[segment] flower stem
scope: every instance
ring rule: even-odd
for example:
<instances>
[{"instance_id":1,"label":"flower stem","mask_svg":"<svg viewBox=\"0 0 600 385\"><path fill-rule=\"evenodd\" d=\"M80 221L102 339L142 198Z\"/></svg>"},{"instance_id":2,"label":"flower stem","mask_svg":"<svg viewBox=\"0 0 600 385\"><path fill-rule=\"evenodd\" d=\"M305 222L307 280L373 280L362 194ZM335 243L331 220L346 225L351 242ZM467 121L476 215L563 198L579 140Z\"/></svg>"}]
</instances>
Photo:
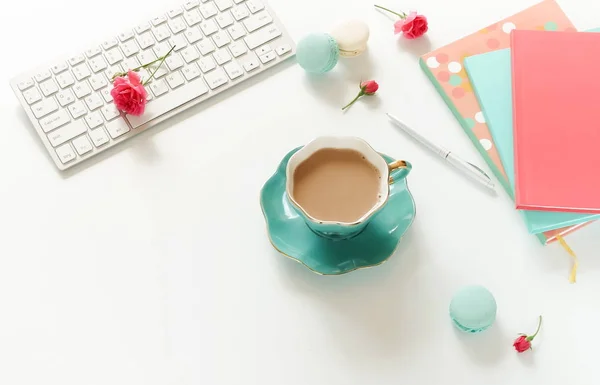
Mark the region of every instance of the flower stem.
<instances>
[{"instance_id":1,"label":"flower stem","mask_svg":"<svg viewBox=\"0 0 600 385\"><path fill-rule=\"evenodd\" d=\"M404 13L398 13L389 9L378 5L374 5L375 7L389 12L398 16L403 19L406 18L406 14Z\"/></svg>"},{"instance_id":2,"label":"flower stem","mask_svg":"<svg viewBox=\"0 0 600 385\"><path fill-rule=\"evenodd\" d=\"M342 108L342 110L344 110L349 107L355 102L363 95L363 92L362 89L352 101Z\"/></svg>"},{"instance_id":3,"label":"flower stem","mask_svg":"<svg viewBox=\"0 0 600 385\"><path fill-rule=\"evenodd\" d=\"M540 330L542 322L542 317L540 314L539 319L539 321L537 329L535 333L531 336L527 337L527 340L530 341L531 341L536 337Z\"/></svg>"},{"instance_id":4,"label":"flower stem","mask_svg":"<svg viewBox=\"0 0 600 385\"><path fill-rule=\"evenodd\" d=\"M175 46L173 46L165 55L160 58L159 58L154 61L147 64L141 67L145 68L150 65L160 60L160 62L156 68L154 70L148 79L142 82L142 86L148 83L154 76L157 71L161 66L167 57L175 48Z\"/></svg>"}]
</instances>

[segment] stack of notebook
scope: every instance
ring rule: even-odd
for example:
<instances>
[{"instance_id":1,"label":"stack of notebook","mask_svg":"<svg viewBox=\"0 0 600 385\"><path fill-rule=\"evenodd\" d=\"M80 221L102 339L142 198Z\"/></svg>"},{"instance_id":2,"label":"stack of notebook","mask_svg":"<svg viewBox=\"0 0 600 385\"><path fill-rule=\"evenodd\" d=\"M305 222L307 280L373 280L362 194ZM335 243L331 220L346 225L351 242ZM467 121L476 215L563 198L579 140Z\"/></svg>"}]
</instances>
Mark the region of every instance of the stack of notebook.
<instances>
[{"instance_id":1,"label":"stack of notebook","mask_svg":"<svg viewBox=\"0 0 600 385\"><path fill-rule=\"evenodd\" d=\"M546 244L600 218L600 174L595 171L600 168L600 33L600 29L578 32L554 0L547 0L421 57L420 65L512 199L528 230Z\"/></svg>"}]
</instances>

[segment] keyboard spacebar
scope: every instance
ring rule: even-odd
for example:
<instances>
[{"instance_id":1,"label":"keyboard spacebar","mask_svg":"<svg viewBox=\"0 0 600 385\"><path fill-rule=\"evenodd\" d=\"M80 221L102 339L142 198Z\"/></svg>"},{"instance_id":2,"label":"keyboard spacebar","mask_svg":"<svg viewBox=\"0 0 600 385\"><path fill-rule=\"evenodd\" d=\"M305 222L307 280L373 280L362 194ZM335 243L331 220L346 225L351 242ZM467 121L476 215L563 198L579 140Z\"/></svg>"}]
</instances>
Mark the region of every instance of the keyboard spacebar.
<instances>
[{"instance_id":1,"label":"keyboard spacebar","mask_svg":"<svg viewBox=\"0 0 600 385\"><path fill-rule=\"evenodd\" d=\"M127 115L126 118L134 129L180 106L185 103L190 101L208 92L208 88L200 78L159 97L155 98L151 102L147 104L144 113L140 116Z\"/></svg>"}]
</instances>

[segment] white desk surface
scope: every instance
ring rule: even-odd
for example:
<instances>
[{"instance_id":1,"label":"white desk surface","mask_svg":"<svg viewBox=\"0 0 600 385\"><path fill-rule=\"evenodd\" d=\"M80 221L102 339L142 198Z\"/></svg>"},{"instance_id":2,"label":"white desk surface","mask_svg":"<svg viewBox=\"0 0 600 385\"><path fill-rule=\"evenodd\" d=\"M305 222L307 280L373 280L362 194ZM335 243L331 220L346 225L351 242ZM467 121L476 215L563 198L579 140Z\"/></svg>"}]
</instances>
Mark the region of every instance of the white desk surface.
<instances>
[{"instance_id":1,"label":"white desk surface","mask_svg":"<svg viewBox=\"0 0 600 385\"><path fill-rule=\"evenodd\" d=\"M178 4L171 1L111 0L89 3L78 0L33 0L2 3L2 58L0 68L5 84L0 90L3 135L0 141L0 384L121 385L253 384L268 385L441 384L598 384L597 343L600 333L600 224L593 224L566 238L581 260L577 284L568 283L571 260L558 244L544 247L525 228L520 216L498 184L498 197L491 197L390 126L383 112L390 111L490 172L419 67L417 56L534 4L533 0L478 1L472 0L428 0L380 3L403 11L415 6L431 20L428 38L408 43L392 33L392 23L364 0L306 1L274 0L270 2L296 41L309 32L327 30L341 20L362 17L371 27L368 55L344 61L320 81L310 81L295 61L243 89L194 108L120 146L78 172L61 176L50 162L7 84L10 77L39 62L130 26ZM259 190L287 151L323 134L360 135L379 150L414 163L409 182L417 204L417 218L394 256L382 266L335 277L321 277L272 250L258 202ZM481 283L493 292L499 305L497 323L487 332L473 337L456 332L446 315L451 294L463 284ZM586 0L561 0L563 9L581 30L600 26L600 3ZM539 313L546 318L533 352L518 356L511 345L518 332L533 333ZM343 115L339 108L355 95L359 79L376 79L382 86L376 97L364 98Z\"/></svg>"}]
</instances>

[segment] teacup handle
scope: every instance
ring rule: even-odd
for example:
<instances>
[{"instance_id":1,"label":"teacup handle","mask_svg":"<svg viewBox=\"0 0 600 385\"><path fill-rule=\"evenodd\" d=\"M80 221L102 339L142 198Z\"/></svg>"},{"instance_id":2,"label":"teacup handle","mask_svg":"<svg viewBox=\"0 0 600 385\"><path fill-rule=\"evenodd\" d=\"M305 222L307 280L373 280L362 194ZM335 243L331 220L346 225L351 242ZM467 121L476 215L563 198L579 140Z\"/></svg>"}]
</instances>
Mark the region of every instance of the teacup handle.
<instances>
[{"instance_id":1,"label":"teacup handle","mask_svg":"<svg viewBox=\"0 0 600 385\"><path fill-rule=\"evenodd\" d=\"M390 172L389 180L389 184L393 184L395 182L403 179L408 176L408 175L412 169L412 166L410 162L402 160L397 160L388 164L389 174Z\"/></svg>"}]
</instances>

